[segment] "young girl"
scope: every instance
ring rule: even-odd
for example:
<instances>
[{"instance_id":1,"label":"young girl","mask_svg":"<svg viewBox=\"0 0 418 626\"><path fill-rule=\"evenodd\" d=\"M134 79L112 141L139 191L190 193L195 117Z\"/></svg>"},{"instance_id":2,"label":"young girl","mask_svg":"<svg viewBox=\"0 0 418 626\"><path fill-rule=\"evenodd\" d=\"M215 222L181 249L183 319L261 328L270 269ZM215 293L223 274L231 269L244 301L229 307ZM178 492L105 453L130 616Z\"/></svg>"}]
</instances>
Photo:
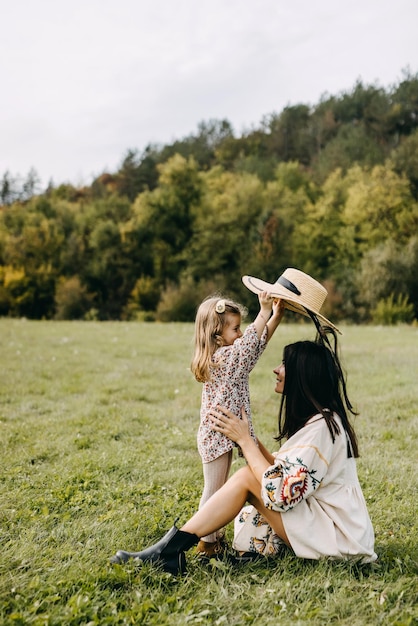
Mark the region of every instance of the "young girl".
<instances>
[{"instance_id":1,"label":"young girl","mask_svg":"<svg viewBox=\"0 0 418 626\"><path fill-rule=\"evenodd\" d=\"M274 301L265 290L259 294L260 311L254 322L248 326L243 334L240 329L241 321L245 311L242 306L230 300L215 296L209 297L199 306L195 320L194 357L190 368L197 381L203 383L202 398L200 416L201 420L197 438L199 451L203 464L204 488L200 502L200 508L228 479L232 458L232 448L237 445L224 434L214 430L210 417L210 411L220 405L238 414L243 409L248 417L251 436L256 440L251 420L249 385L249 375L254 367L282 318L283 310L279 300ZM201 538L196 550L204 556L209 557L220 553L224 548L222 533L213 533Z\"/></svg>"},{"instance_id":2,"label":"young girl","mask_svg":"<svg viewBox=\"0 0 418 626\"><path fill-rule=\"evenodd\" d=\"M120 550L112 559L112 563L122 563L131 558L160 564L164 570L176 574L185 572L186 564L184 552L198 543L199 538L220 528L235 519L238 526L247 525L247 532L236 532L235 549L256 554L271 552L265 540L273 534L291 549L297 557L308 559L326 558L356 560L364 563L376 560L373 529L357 474L355 459L358 455L357 437L349 419L352 409L346 393L345 381L336 351L336 334L334 350L324 338L323 329L317 341L299 341L285 347L282 362L273 370L276 377L274 391L283 396L279 417L279 440L286 440L278 452L271 454L261 443L257 445L250 435L245 413L240 417L224 407L212 411L213 428L236 442L242 450L248 465L239 469L186 524L179 529L174 525L159 542L142 551L133 553ZM250 513L249 525L241 510L247 501L251 504L253 513L258 512L258 519Z\"/></svg>"}]
</instances>

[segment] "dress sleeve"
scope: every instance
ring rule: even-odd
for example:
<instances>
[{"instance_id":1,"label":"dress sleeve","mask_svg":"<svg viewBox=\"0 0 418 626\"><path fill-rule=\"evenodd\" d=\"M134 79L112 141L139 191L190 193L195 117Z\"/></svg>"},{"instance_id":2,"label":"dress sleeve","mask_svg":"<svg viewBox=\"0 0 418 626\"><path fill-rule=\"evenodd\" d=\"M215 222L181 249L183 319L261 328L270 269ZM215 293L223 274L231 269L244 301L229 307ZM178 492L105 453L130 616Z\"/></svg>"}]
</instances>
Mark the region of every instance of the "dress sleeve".
<instances>
[{"instance_id":1,"label":"dress sleeve","mask_svg":"<svg viewBox=\"0 0 418 626\"><path fill-rule=\"evenodd\" d=\"M252 371L265 348L267 344L267 327L259 340L254 324L252 322L246 329L242 337L238 339L230 346L221 349L215 352L215 357L219 356L225 367L226 375L232 378L241 377L243 373L248 374Z\"/></svg>"},{"instance_id":2,"label":"dress sleeve","mask_svg":"<svg viewBox=\"0 0 418 626\"><path fill-rule=\"evenodd\" d=\"M289 439L275 456L275 463L264 472L261 483L261 496L266 508L280 512L284 512L295 507L300 501L309 497L320 485L327 472L332 455L333 443L324 419L318 419L308 424Z\"/></svg>"}]
</instances>

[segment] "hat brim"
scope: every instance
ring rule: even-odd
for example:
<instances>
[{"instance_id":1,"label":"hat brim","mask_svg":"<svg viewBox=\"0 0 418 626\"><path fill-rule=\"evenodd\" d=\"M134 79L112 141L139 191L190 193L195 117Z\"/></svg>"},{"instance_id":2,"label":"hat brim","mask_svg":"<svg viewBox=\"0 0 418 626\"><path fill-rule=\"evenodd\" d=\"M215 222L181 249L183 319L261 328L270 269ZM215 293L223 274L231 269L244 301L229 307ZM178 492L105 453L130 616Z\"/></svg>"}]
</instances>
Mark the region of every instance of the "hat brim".
<instances>
[{"instance_id":1,"label":"hat brim","mask_svg":"<svg viewBox=\"0 0 418 626\"><path fill-rule=\"evenodd\" d=\"M285 302L285 308L309 318L309 315L306 310L307 309L316 315L324 325L330 326L341 334L341 332L333 323L320 313L313 310L309 307L300 303L300 298L296 295L294 296L279 283L272 284L257 278L250 276L243 276L242 279L243 284L251 291L257 294L263 291L268 292L271 296L279 298Z\"/></svg>"}]
</instances>

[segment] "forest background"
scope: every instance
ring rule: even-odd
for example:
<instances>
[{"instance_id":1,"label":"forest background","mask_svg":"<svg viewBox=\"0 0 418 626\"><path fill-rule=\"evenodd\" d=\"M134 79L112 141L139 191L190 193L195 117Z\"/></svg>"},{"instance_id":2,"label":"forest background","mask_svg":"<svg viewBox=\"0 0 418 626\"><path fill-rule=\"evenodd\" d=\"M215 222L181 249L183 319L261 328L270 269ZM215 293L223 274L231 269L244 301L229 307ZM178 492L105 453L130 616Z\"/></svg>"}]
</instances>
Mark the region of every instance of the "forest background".
<instances>
[{"instance_id":1,"label":"forest background","mask_svg":"<svg viewBox=\"0 0 418 626\"><path fill-rule=\"evenodd\" d=\"M273 283L286 267L296 267L316 277L330 292L322 312L334 320L355 323L415 323L418 318L418 75L405 70L399 83L387 89L358 81L350 91L324 96L316 106L297 104L265 116L257 126L237 137L227 119L202 122L194 133L169 145L149 145L141 152L130 148L116 172L104 172L89 185L79 188L69 184L50 185L40 194L35 168L23 179L5 171L0 182L0 316L42 319L193 321L198 302L215 291L239 299L253 314L257 299L242 286L241 275L250 273Z\"/></svg>"}]
</instances>

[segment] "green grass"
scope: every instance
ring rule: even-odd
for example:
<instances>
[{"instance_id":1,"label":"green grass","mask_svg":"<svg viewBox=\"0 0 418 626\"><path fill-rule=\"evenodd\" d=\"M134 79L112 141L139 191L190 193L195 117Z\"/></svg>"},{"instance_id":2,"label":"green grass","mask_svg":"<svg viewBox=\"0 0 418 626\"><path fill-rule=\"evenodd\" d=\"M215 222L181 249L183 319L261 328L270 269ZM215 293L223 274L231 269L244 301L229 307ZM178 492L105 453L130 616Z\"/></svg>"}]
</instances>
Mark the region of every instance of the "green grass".
<instances>
[{"instance_id":1,"label":"green grass","mask_svg":"<svg viewBox=\"0 0 418 626\"><path fill-rule=\"evenodd\" d=\"M151 566L109 566L108 559L118 548L139 549L157 540L179 516L183 524L198 506L203 481L196 443L201 388L188 370L191 353L192 324L172 324L35 322L0 319L2 371L0 386L0 526L1 548L0 573L0 624L10 625L142 624L165 625L213 624L242 625L390 624L404 626L418 624L417 598L417 472L418 328L345 327L341 342L350 395L360 412L355 422L360 442L359 474L376 532L377 563L365 568L348 563L306 562L287 555L281 559L234 568L222 562L203 567L190 550L187 577L175 579ZM274 378L270 371L281 359L282 345L299 338L313 338L310 325L281 325L251 376L251 387L254 422L259 437L273 450L279 398L273 393ZM243 461L234 460L233 472Z\"/></svg>"}]
</instances>

